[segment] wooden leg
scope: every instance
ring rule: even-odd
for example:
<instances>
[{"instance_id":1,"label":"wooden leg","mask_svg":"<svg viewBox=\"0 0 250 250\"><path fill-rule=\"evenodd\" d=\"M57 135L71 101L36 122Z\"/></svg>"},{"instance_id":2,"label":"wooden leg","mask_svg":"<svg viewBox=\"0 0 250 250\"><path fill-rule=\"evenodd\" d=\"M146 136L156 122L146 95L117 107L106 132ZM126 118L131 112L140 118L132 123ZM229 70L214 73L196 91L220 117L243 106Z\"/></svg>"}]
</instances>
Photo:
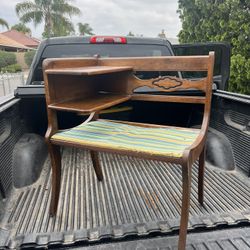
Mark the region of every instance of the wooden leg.
<instances>
[{"instance_id":1,"label":"wooden leg","mask_svg":"<svg viewBox=\"0 0 250 250\"><path fill-rule=\"evenodd\" d=\"M204 195L204 175L205 159L205 145L199 157L199 161L198 178L198 200L201 205L203 205Z\"/></svg>"},{"instance_id":2,"label":"wooden leg","mask_svg":"<svg viewBox=\"0 0 250 250\"><path fill-rule=\"evenodd\" d=\"M91 150L90 152L93 165L96 175L98 180L101 181L103 180L103 175L100 164L98 157L98 152L94 151Z\"/></svg>"},{"instance_id":3,"label":"wooden leg","mask_svg":"<svg viewBox=\"0 0 250 250\"><path fill-rule=\"evenodd\" d=\"M61 158L60 147L56 145L49 143L48 147L51 161L52 171L52 191L50 207L50 215L53 216L56 214L60 190L61 174Z\"/></svg>"},{"instance_id":4,"label":"wooden leg","mask_svg":"<svg viewBox=\"0 0 250 250\"><path fill-rule=\"evenodd\" d=\"M189 211L190 200L191 182L191 169L192 165L189 163L188 163L182 166L183 191L182 192L182 201L181 216L180 229L179 238L178 249L181 250L185 250L186 244L187 229L188 225Z\"/></svg>"}]
</instances>

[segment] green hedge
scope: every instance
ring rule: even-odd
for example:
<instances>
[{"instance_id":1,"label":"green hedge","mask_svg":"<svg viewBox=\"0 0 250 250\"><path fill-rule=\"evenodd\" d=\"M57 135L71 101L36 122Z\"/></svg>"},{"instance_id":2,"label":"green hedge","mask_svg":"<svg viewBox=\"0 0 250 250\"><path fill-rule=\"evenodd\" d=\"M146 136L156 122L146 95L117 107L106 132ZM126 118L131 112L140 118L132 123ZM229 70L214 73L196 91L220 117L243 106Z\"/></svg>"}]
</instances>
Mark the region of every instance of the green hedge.
<instances>
[{"instance_id":1,"label":"green hedge","mask_svg":"<svg viewBox=\"0 0 250 250\"><path fill-rule=\"evenodd\" d=\"M36 52L37 51L30 51L26 52L24 56L26 64L29 66L30 66L33 60L34 56Z\"/></svg>"},{"instance_id":2,"label":"green hedge","mask_svg":"<svg viewBox=\"0 0 250 250\"><path fill-rule=\"evenodd\" d=\"M3 67L1 68L1 72L6 73L6 72L10 73L14 73L22 71L21 66L18 64L11 64L13 65L9 65L5 67Z\"/></svg>"},{"instance_id":3,"label":"green hedge","mask_svg":"<svg viewBox=\"0 0 250 250\"><path fill-rule=\"evenodd\" d=\"M9 65L15 64L17 63L15 54L12 52L0 51L0 69Z\"/></svg>"},{"instance_id":4,"label":"green hedge","mask_svg":"<svg viewBox=\"0 0 250 250\"><path fill-rule=\"evenodd\" d=\"M229 87L229 91L236 92L244 94L250 94L250 59L243 56L239 54L235 55L234 54L231 58L230 76Z\"/></svg>"}]
</instances>

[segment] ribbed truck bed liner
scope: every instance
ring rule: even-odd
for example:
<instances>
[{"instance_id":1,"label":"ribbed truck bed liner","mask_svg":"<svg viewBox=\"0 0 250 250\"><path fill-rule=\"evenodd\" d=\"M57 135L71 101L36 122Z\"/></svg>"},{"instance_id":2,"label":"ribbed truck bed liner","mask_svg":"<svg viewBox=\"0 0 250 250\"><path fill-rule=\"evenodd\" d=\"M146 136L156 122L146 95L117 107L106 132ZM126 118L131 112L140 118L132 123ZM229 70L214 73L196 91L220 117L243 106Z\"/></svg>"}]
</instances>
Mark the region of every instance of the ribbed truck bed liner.
<instances>
[{"instance_id":1,"label":"ribbed truck bed liner","mask_svg":"<svg viewBox=\"0 0 250 250\"><path fill-rule=\"evenodd\" d=\"M217 230L209 232L197 233L189 233L187 239L186 250L244 250L250 250L250 227L245 227L243 228L221 230ZM135 240L131 241L119 242L95 245L90 246L83 248L86 250L150 250L177 250L178 236L162 236L160 237L155 237L151 238ZM80 248L76 247L71 250L79 250Z\"/></svg>"},{"instance_id":2,"label":"ribbed truck bed liner","mask_svg":"<svg viewBox=\"0 0 250 250\"><path fill-rule=\"evenodd\" d=\"M65 148L63 153L62 168L62 183L57 214L54 218L49 216L50 190L50 181L49 160L45 164L41 176L35 184L21 189L14 189L10 199L6 201L5 212L0 225L0 247L16 248L21 247L37 247L68 245L74 244L97 243L113 239L123 239L129 236L146 236L150 234L169 234L178 233L181 203L181 167L174 164L138 159L131 157L100 153L100 158L105 180L98 182L94 172L88 151L69 148ZM197 200L197 165L193 169L189 227L190 232L200 229L215 228L221 225L235 225L243 222L250 223L250 187L246 178L236 171L230 172L221 171L207 166L205 174L205 194L204 207L200 206Z\"/></svg>"}]
</instances>

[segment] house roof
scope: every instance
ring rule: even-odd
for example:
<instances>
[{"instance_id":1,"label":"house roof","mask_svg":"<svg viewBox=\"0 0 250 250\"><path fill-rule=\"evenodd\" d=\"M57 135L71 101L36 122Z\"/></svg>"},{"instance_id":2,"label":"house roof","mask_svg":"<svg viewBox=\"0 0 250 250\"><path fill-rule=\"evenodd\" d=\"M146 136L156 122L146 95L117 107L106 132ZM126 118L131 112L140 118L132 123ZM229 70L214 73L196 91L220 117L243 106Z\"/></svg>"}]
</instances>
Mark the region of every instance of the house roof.
<instances>
[{"instance_id":1,"label":"house roof","mask_svg":"<svg viewBox=\"0 0 250 250\"><path fill-rule=\"evenodd\" d=\"M24 46L25 45L19 43L12 39L0 33L0 46L9 47L17 48L22 49L29 49L28 47Z\"/></svg>"},{"instance_id":2,"label":"house roof","mask_svg":"<svg viewBox=\"0 0 250 250\"><path fill-rule=\"evenodd\" d=\"M24 45L24 46L36 48L39 44L41 42L37 39L30 37L26 35L21 32L15 31L17 30L9 30L5 32L0 33L13 40L14 40L20 44Z\"/></svg>"}]
</instances>

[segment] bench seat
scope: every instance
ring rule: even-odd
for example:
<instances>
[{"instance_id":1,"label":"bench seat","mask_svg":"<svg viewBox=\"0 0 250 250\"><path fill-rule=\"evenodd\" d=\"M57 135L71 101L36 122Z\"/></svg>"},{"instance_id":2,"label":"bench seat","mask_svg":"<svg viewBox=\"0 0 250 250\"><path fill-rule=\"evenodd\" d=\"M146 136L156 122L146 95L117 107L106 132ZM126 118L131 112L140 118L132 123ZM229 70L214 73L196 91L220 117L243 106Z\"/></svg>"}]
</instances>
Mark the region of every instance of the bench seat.
<instances>
[{"instance_id":1,"label":"bench seat","mask_svg":"<svg viewBox=\"0 0 250 250\"><path fill-rule=\"evenodd\" d=\"M199 133L198 129L181 128L173 127L144 127L120 123L113 121L98 120L87 123L84 123L78 126L68 130L60 132L58 132L51 137L51 141L56 143L60 142L77 144L88 147L89 146L96 146L101 147L104 149L109 149L129 151L152 154L150 155L173 157L178 158L182 157L184 150L188 147L193 144Z\"/></svg>"}]
</instances>

